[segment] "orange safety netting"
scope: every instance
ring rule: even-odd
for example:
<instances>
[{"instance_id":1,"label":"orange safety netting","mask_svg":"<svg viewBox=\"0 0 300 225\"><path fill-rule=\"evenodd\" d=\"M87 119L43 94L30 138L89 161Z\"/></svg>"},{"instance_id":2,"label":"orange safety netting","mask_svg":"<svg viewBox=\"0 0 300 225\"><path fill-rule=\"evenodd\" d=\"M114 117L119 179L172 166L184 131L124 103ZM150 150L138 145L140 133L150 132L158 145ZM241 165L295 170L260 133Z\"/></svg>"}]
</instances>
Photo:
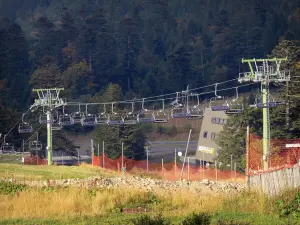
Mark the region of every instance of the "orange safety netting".
<instances>
[{"instance_id":1,"label":"orange safety netting","mask_svg":"<svg viewBox=\"0 0 300 225\"><path fill-rule=\"evenodd\" d=\"M36 155L34 156L32 156L24 157L24 164L27 165L46 165L48 164L46 159L42 159L42 158Z\"/></svg>"},{"instance_id":2,"label":"orange safety netting","mask_svg":"<svg viewBox=\"0 0 300 225\"><path fill-rule=\"evenodd\" d=\"M251 134L249 136L249 144L247 164L248 170L248 175L264 172L268 172L285 168L289 168L295 166L299 162L300 152L300 148L294 147L287 148L285 144L295 144L300 143L300 139L272 139L270 142L270 153L267 157L268 167L270 169L263 171L263 151L262 138Z\"/></svg>"},{"instance_id":3,"label":"orange safety netting","mask_svg":"<svg viewBox=\"0 0 300 225\"><path fill-rule=\"evenodd\" d=\"M164 180L179 180L181 175L182 167L179 163L175 165L175 163L152 163L148 162L148 167L146 160L134 160L123 157L123 167L126 172L130 172L134 173L142 170L143 173L147 173L156 174ZM245 176L234 171L221 171L214 168L204 168L200 166L190 165L186 163L182 174L182 179L195 181L204 179L215 180L225 180L244 179ZM101 155L99 156L93 156L92 162L94 166L98 166L104 168L118 171L122 171L122 156L114 160L106 156Z\"/></svg>"}]
</instances>

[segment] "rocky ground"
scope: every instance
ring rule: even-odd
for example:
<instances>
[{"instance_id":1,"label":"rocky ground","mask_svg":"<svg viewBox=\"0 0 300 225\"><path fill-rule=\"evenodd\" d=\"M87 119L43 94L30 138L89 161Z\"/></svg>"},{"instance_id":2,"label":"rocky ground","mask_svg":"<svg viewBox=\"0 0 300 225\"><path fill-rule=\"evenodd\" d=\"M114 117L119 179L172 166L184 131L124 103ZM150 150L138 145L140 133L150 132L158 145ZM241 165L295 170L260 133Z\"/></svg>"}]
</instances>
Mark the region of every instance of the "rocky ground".
<instances>
[{"instance_id":1,"label":"rocky ground","mask_svg":"<svg viewBox=\"0 0 300 225\"><path fill-rule=\"evenodd\" d=\"M58 186L62 186L64 187L69 186L89 188L95 187L98 188L135 188L148 191L177 191L184 190L191 191L199 193L203 192L226 193L234 193L243 191L246 187L244 184L236 183L218 182L206 180L200 181L189 181L183 180L182 182L178 181L166 181L158 180L150 178L143 178L135 176L127 176L125 175L121 177L115 177L109 178L105 177L97 176L90 177L86 179L68 179L56 180L34 181L17 181L12 178L6 179L7 181L25 184L29 186L37 187Z\"/></svg>"}]
</instances>

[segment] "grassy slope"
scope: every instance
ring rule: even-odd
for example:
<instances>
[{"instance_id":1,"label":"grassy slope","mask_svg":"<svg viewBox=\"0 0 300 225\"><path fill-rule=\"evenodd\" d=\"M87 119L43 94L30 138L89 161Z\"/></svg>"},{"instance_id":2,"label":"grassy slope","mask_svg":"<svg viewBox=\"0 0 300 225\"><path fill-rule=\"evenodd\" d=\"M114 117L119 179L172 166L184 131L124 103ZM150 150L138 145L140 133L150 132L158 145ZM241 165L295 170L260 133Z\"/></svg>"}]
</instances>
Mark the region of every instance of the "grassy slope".
<instances>
[{"instance_id":1,"label":"grassy slope","mask_svg":"<svg viewBox=\"0 0 300 225\"><path fill-rule=\"evenodd\" d=\"M2 177L13 178L22 180L24 179L29 180L27 179L38 180L55 179L78 178L86 178L90 176L100 175L105 176L114 176L118 173L111 171L105 170L98 168L92 167L88 165L84 165L79 167L75 166L44 166L24 165L20 165L0 163L0 178Z\"/></svg>"}]
</instances>

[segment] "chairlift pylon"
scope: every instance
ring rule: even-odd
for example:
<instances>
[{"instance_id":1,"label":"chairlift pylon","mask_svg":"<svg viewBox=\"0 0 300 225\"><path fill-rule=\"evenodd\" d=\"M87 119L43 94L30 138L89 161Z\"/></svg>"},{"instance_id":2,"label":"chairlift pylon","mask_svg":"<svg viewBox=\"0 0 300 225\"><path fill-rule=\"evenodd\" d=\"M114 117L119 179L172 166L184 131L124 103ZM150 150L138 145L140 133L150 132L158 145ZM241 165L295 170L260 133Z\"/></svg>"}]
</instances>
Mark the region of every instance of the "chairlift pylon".
<instances>
[{"instance_id":1,"label":"chairlift pylon","mask_svg":"<svg viewBox=\"0 0 300 225\"><path fill-rule=\"evenodd\" d=\"M209 107L210 107L212 111L226 111L230 109L227 99L226 99L222 96L217 95L217 87L218 83L216 83L215 86L215 97L212 97L210 100ZM220 100L224 101L224 100L226 101L222 104L219 103Z\"/></svg>"},{"instance_id":2,"label":"chairlift pylon","mask_svg":"<svg viewBox=\"0 0 300 225\"><path fill-rule=\"evenodd\" d=\"M144 108L145 97L144 99L143 97L142 102L142 108L138 114L137 117L137 121L140 123L150 123L154 122L154 116L152 111Z\"/></svg>"},{"instance_id":3,"label":"chairlift pylon","mask_svg":"<svg viewBox=\"0 0 300 225\"><path fill-rule=\"evenodd\" d=\"M154 113L154 121L152 122L157 123L167 123L169 121L170 117L169 115L166 111L164 107L164 99L162 99L162 109L161 109L158 111Z\"/></svg>"},{"instance_id":4,"label":"chairlift pylon","mask_svg":"<svg viewBox=\"0 0 300 225\"><path fill-rule=\"evenodd\" d=\"M25 122L24 121L25 112L24 114L23 112L22 117L22 121L19 125L18 128L18 132L21 133L31 133L33 131L32 127L29 123Z\"/></svg>"}]
</instances>

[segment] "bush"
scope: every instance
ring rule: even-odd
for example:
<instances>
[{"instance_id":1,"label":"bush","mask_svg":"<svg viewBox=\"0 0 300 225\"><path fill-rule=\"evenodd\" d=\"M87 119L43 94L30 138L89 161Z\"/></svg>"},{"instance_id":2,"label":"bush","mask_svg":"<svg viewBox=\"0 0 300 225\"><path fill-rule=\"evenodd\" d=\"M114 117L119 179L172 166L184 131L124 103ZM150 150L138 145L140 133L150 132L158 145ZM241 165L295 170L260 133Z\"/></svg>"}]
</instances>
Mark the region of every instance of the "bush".
<instances>
[{"instance_id":1,"label":"bush","mask_svg":"<svg viewBox=\"0 0 300 225\"><path fill-rule=\"evenodd\" d=\"M168 128L167 134L172 137L176 136L178 132L177 133L177 129L175 125L173 125L169 130Z\"/></svg>"},{"instance_id":2,"label":"bush","mask_svg":"<svg viewBox=\"0 0 300 225\"><path fill-rule=\"evenodd\" d=\"M148 215L143 215L135 219L132 219L131 221L133 225L171 225L171 223L169 219L162 217L162 215L161 213L154 217L152 217Z\"/></svg>"},{"instance_id":3,"label":"bush","mask_svg":"<svg viewBox=\"0 0 300 225\"><path fill-rule=\"evenodd\" d=\"M16 194L14 193L20 192L26 189L26 185L17 184L9 182L1 181L0 184L0 194L7 195Z\"/></svg>"},{"instance_id":4,"label":"bush","mask_svg":"<svg viewBox=\"0 0 300 225\"><path fill-rule=\"evenodd\" d=\"M197 214L193 213L193 214L186 217L185 217L181 223L181 225L209 225L211 220L211 216L205 213L199 213Z\"/></svg>"},{"instance_id":5,"label":"bush","mask_svg":"<svg viewBox=\"0 0 300 225\"><path fill-rule=\"evenodd\" d=\"M284 200L278 200L276 203L276 207L278 212L281 217L282 215L282 217L291 215L296 218L296 217L299 218L300 216L300 192L298 192L295 198L289 202L286 203Z\"/></svg>"}]
</instances>

